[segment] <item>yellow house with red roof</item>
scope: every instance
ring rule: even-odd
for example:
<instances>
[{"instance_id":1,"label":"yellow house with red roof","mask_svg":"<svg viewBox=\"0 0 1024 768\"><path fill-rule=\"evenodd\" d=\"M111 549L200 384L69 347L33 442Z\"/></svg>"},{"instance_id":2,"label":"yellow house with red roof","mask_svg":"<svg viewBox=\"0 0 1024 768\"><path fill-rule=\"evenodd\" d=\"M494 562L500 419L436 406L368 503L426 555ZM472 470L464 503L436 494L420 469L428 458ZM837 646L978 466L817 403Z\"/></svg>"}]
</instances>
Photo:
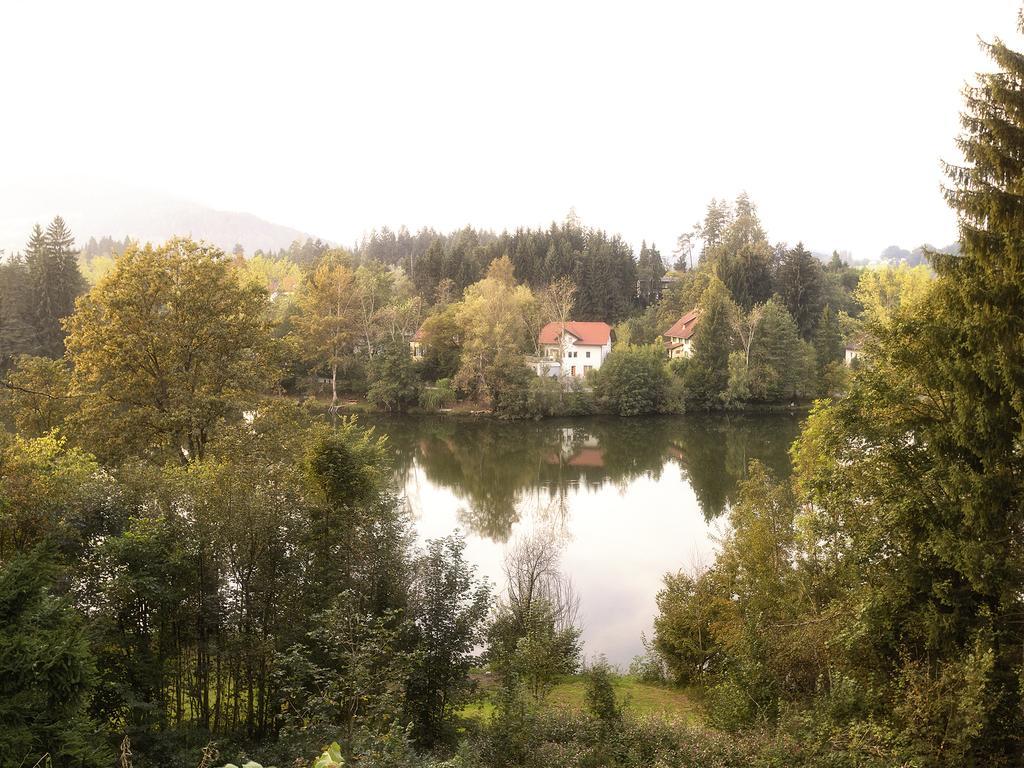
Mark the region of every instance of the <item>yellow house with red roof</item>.
<instances>
[{"instance_id":1,"label":"yellow house with red roof","mask_svg":"<svg viewBox=\"0 0 1024 768\"><path fill-rule=\"evenodd\" d=\"M670 328L663 334L663 338L667 352L670 358L687 358L693 355L693 336L699 320L698 309L693 309L685 314Z\"/></svg>"}]
</instances>

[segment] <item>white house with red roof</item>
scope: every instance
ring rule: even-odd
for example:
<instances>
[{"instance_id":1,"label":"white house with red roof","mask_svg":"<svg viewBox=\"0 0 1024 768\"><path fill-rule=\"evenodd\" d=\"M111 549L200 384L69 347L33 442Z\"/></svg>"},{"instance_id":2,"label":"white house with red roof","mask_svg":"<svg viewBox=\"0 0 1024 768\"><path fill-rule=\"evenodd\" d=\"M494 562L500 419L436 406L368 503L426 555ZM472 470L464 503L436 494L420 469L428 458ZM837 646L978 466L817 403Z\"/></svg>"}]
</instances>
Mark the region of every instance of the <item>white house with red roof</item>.
<instances>
[{"instance_id":1,"label":"white house with red roof","mask_svg":"<svg viewBox=\"0 0 1024 768\"><path fill-rule=\"evenodd\" d=\"M538 342L542 357L543 365L547 367L549 374L561 372L567 375L583 378L589 370L598 370L611 350L612 338L612 327L606 323L570 321L565 323L551 322L544 326L539 335Z\"/></svg>"},{"instance_id":2,"label":"white house with red roof","mask_svg":"<svg viewBox=\"0 0 1024 768\"><path fill-rule=\"evenodd\" d=\"M666 349L670 358L687 358L693 355L693 336L699 320L698 309L693 309L685 314L670 328L663 335Z\"/></svg>"}]
</instances>

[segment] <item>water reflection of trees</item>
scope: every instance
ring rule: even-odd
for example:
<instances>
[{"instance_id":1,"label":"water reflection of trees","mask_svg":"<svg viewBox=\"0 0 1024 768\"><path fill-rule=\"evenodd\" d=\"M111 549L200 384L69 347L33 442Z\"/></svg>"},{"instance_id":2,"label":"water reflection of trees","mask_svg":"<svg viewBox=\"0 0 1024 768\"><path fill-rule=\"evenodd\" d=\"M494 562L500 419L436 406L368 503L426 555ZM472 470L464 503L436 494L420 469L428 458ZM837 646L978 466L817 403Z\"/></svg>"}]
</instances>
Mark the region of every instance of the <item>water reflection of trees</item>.
<instances>
[{"instance_id":1,"label":"water reflection of trees","mask_svg":"<svg viewBox=\"0 0 1024 768\"><path fill-rule=\"evenodd\" d=\"M701 416L645 419L597 419L519 423L449 418L375 419L379 429L389 435L400 475L405 479L417 465L431 483L450 489L467 503L460 515L462 525L480 535L503 541L526 507L547 515L564 513L566 499L578 487L599 487L609 482L624 485L644 475L658 479L666 472L680 471L691 486L706 518L719 517L733 501L751 458L760 460L781 476L789 472L788 448L798 431L798 420L788 415L764 416Z\"/></svg>"}]
</instances>

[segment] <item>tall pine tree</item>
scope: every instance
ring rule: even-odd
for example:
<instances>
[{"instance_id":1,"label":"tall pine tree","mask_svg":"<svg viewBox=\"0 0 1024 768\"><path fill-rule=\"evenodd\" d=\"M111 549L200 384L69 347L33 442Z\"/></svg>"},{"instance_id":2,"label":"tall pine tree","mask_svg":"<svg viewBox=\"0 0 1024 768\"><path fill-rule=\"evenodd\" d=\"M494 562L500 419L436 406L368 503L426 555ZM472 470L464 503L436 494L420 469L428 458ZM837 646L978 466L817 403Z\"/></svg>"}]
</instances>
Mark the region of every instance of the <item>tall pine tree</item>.
<instances>
[{"instance_id":1,"label":"tall pine tree","mask_svg":"<svg viewBox=\"0 0 1024 768\"><path fill-rule=\"evenodd\" d=\"M61 321L73 313L76 298L84 292L86 284L78 266L77 253L74 249L74 238L63 219L57 215L44 233L38 223L34 228L26 247L25 259L28 270L29 289L34 330L34 353L51 357L61 357L64 350L64 332Z\"/></svg>"},{"instance_id":2,"label":"tall pine tree","mask_svg":"<svg viewBox=\"0 0 1024 768\"><path fill-rule=\"evenodd\" d=\"M805 340L811 338L825 303L825 287L823 270L819 261L799 242L795 248L784 250L775 274L774 286L776 292L782 299L790 314L796 322L801 335Z\"/></svg>"},{"instance_id":3,"label":"tall pine tree","mask_svg":"<svg viewBox=\"0 0 1024 768\"><path fill-rule=\"evenodd\" d=\"M0 262L0 372L7 370L13 362L14 357L20 354L28 354L33 353L35 333L30 310L30 296L28 271L23 258L16 256Z\"/></svg>"},{"instance_id":4,"label":"tall pine tree","mask_svg":"<svg viewBox=\"0 0 1024 768\"><path fill-rule=\"evenodd\" d=\"M864 366L853 380L848 396L812 415L794 456L810 513L805 527L826 556L820 560L839 589L830 613L839 618L834 648L843 654L843 669L860 678L867 704L899 730L907 764L943 766L1007 766L1024 764L1024 710L1021 627L1024 620L1024 336L1024 98L1024 57L998 40L985 47L999 69L965 91L966 105L959 142L966 164L949 168L948 202L958 215L962 247L961 255L931 254L937 277L924 300L872 321ZM887 680L887 695L878 697L880 680Z\"/></svg>"}]
</instances>

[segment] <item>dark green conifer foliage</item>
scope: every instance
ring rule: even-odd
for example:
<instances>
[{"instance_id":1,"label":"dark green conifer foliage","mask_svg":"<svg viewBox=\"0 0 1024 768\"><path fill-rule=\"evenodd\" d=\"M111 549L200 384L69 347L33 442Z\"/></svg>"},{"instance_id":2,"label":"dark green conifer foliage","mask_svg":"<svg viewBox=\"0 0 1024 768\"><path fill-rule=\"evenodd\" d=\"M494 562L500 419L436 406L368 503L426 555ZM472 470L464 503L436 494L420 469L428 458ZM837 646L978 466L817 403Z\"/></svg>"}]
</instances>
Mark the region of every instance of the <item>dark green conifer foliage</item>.
<instances>
[{"instance_id":1,"label":"dark green conifer foliage","mask_svg":"<svg viewBox=\"0 0 1024 768\"><path fill-rule=\"evenodd\" d=\"M961 117L963 132L958 141L967 165L947 167L952 184L946 197L959 216L962 254L932 254L938 278L937 295L946 310L935 319L934 338L949 351L938 357L936 373L947 382L953 408L933 425L935 459L947 469L945 511L935 522L934 545L959 597L955 601L962 607L947 636L952 645L976 632L988 635L996 658L989 691L997 705L986 730L995 751L1003 749L1019 762L1024 751L1020 661L1020 618L1024 610L1024 556L1019 547L1024 527L1024 460L1021 453L1024 422L1024 205L1024 56L999 40L984 46L1000 71L979 76L978 84L965 90L966 110ZM1024 33L1024 13L1017 22Z\"/></svg>"},{"instance_id":2,"label":"dark green conifer foliage","mask_svg":"<svg viewBox=\"0 0 1024 768\"><path fill-rule=\"evenodd\" d=\"M725 204L712 200L701 234L705 242L701 261L712 269L726 286L736 303L746 311L771 297L771 270L774 253L759 219L753 203L745 193L738 197L732 210Z\"/></svg>"},{"instance_id":3,"label":"dark green conifer foliage","mask_svg":"<svg viewBox=\"0 0 1024 768\"><path fill-rule=\"evenodd\" d=\"M786 309L776 298L765 303L761 321L754 335L750 363L753 373L752 390L755 398L770 401L776 401L795 397L808 382L807 380L814 372L805 370L801 359L802 345L795 322Z\"/></svg>"},{"instance_id":4,"label":"dark green conifer foliage","mask_svg":"<svg viewBox=\"0 0 1024 768\"><path fill-rule=\"evenodd\" d=\"M31 321L29 281L28 271L23 258L15 257L0 262L0 372L10 367L17 355L30 353L34 347L34 328Z\"/></svg>"},{"instance_id":5,"label":"dark green conifer foliage","mask_svg":"<svg viewBox=\"0 0 1024 768\"><path fill-rule=\"evenodd\" d=\"M641 305L645 307L656 301L660 298L660 282L666 271L659 252L653 244L649 249L644 241L641 247L637 262L638 296Z\"/></svg>"},{"instance_id":6,"label":"dark green conifer foliage","mask_svg":"<svg viewBox=\"0 0 1024 768\"><path fill-rule=\"evenodd\" d=\"M685 382L688 399L698 404L707 405L717 404L728 383L728 358L735 345L736 334L735 329L737 310L725 285L719 280L713 279L701 298L698 308L700 315L694 338L694 355L686 369Z\"/></svg>"},{"instance_id":7,"label":"dark green conifer foliage","mask_svg":"<svg viewBox=\"0 0 1024 768\"><path fill-rule=\"evenodd\" d=\"M813 342L819 367L823 367L829 363L842 360L844 356L844 344L837 316L827 304L823 309L815 327Z\"/></svg>"},{"instance_id":8,"label":"dark green conifer foliage","mask_svg":"<svg viewBox=\"0 0 1024 768\"><path fill-rule=\"evenodd\" d=\"M841 555L832 560L853 631L846 642L846 663L864 680L889 679L891 699L877 711L894 720L915 761L927 766L1020 765L1024 759L1024 716L1021 669L1021 623L1024 612L1024 453L1024 313L1024 57L998 41L985 46L998 68L967 89L960 144L966 165L947 167L952 183L946 194L960 221L961 254L930 254L938 277L921 306L897 310L887 323L871 328L874 338L847 397L813 415L794 455L809 472L801 481L821 513L813 523L816 540L836 542Z\"/></svg>"},{"instance_id":9,"label":"dark green conifer foliage","mask_svg":"<svg viewBox=\"0 0 1024 768\"><path fill-rule=\"evenodd\" d=\"M32 318L35 332L35 346L33 353L50 357L63 356L65 336L61 321L73 313L76 298L84 292L86 285L78 266L73 236L62 218L57 215L44 233L38 223L34 228L26 247L25 258L28 271Z\"/></svg>"},{"instance_id":10,"label":"dark green conifer foliage","mask_svg":"<svg viewBox=\"0 0 1024 768\"><path fill-rule=\"evenodd\" d=\"M31 765L48 753L55 765L98 766L111 764L98 728L87 716L86 709L94 673L94 665L83 630L73 609L50 593L55 576L52 551L38 550L6 563L0 573L0 765Z\"/></svg>"},{"instance_id":11,"label":"dark green conifer foliage","mask_svg":"<svg viewBox=\"0 0 1024 768\"><path fill-rule=\"evenodd\" d=\"M824 273L820 262L799 242L796 248L783 250L775 277L775 292L779 295L798 327L801 337L809 340L820 317L825 301Z\"/></svg>"}]
</instances>

